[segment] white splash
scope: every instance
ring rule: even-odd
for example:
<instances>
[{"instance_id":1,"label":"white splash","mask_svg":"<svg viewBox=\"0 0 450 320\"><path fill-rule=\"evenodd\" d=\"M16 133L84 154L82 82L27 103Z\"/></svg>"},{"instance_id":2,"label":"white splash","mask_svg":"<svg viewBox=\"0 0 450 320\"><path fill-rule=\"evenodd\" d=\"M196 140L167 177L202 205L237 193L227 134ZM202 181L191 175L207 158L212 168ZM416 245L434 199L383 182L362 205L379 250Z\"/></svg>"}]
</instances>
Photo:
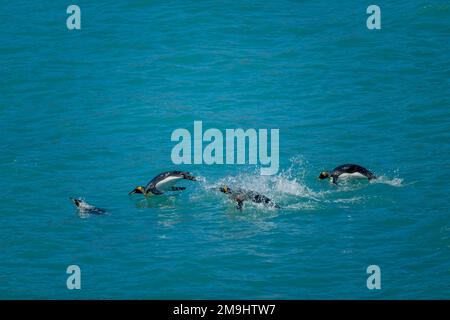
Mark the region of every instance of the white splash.
<instances>
[{"instance_id":1,"label":"white splash","mask_svg":"<svg viewBox=\"0 0 450 320\"><path fill-rule=\"evenodd\" d=\"M80 200L80 203L78 207L81 212L87 211L95 209L95 207L89 204L83 199L79 198L81 199L77 199Z\"/></svg>"},{"instance_id":2,"label":"white splash","mask_svg":"<svg viewBox=\"0 0 450 320\"><path fill-rule=\"evenodd\" d=\"M232 189L237 188L254 191L262 194L270 198L284 209L291 210L319 210L325 206L342 206L361 205L367 202L371 197L369 193L355 195L355 191L359 193L364 189L369 188L374 184L384 184L396 187L401 187L405 186L402 179L395 173L390 176L398 176L393 178L382 175L375 179L368 182L367 179L341 179L337 185L323 181L311 180L312 177L316 178L315 171L301 155L290 159L290 164L288 168L280 171L277 175L267 176L261 176L257 168L250 171L245 171L214 180L204 177L198 177L201 187L205 192L196 194L191 197L195 201L201 199L213 197L215 201L219 201L225 205L229 205L231 201L217 190L226 185ZM249 203L245 205L264 210L268 210L264 206L256 204ZM308 186L306 181L312 181ZM312 188L314 185L317 189Z\"/></svg>"},{"instance_id":3,"label":"white splash","mask_svg":"<svg viewBox=\"0 0 450 320\"><path fill-rule=\"evenodd\" d=\"M396 187L402 187L404 186L402 178L391 178L384 176L380 176L376 178L378 179L374 179L369 182L372 184L385 184L390 185Z\"/></svg>"}]
</instances>

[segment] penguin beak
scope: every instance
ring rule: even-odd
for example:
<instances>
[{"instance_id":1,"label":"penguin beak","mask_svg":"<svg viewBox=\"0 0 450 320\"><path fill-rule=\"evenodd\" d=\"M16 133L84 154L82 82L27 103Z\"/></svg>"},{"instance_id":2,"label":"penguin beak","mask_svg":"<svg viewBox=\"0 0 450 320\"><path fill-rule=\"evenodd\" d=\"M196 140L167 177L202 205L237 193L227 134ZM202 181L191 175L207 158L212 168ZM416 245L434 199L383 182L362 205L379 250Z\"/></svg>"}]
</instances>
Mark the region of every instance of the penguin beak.
<instances>
[{"instance_id":1,"label":"penguin beak","mask_svg":"<svg viewBox=\"0 0 450 320\"><path fill-rule=\"evenodd\" d=\"M128 193L129 195L138 193L139 192L140 194L141 190L139 187L136 187L135 189Z\"/></svg>"},{"instance_id":2,"label":"penguin beak","mask_svg":"<svg viewBox=\"0 0 450 320\"><path fill-rule=\"evenodd\" d=\"M145 189L141 186L136 187L134 190L133 189L130 193L129 191L129 195L138 193L143 194L145 195L145 191L144 193Z\"/></svg>"}]
</instances>

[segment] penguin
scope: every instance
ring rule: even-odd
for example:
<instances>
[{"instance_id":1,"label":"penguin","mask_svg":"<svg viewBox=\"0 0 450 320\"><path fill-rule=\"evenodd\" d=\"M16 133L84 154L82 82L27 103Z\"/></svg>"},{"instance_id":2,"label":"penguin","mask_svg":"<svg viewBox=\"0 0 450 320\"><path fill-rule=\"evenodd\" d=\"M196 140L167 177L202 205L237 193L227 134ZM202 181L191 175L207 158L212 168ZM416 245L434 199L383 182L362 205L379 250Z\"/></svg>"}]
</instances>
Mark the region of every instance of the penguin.
<instances>
[{"instance_id":1,"label":"penguin","mask_svg":"<svg viewBox=\"0 0 450 320\"><path fill-rule=\"evenodd\" d=\"M155 195L162 195L166 191L178 191L185 190L185 187L177 187L173 185L181 179L196 181L196 178L188 172L176 171L168 171L160 174L155 177L148 183L146 187L140 186L137 187L128 194L143 194L144 196Z\"/></svg>"},{"instance_id":2,"label":"penguin","mask_svg":"<svg viewBox=\"0 0 450 320\"><path fill-rule=\"evenodd\" d=\"M237 209L242 211L243 206L243 202L247 200L251 201L255 203L262 203L266 207L271 207L275 208L280 209L280 207L270 199L267 197L254 191L252 191L241 189L232 190L227 186L222 187L218 190L229 195L229 197L237 202Z\"/></svg>"},{"instance_id":3,"label":"penguin","mask_svg":"<svg viewBox=\"0 0 450 320\"><path fill-rule=\"evenodd\" d=\"M83 200L82 199L70 198L69 198L82 213L97 214L97 215L106 213L106 210L104 209L98 208L89 204Z\"/></svg>"},{"instance_id":4,"label":"penguin","mask_svg":"<svg viewBox=\"0 0 450 320\"><path fill-rule=\"evenodd\" d=\"M336 184L339 178L367 178L369 181L378 178L374 174L365 168L359 165L355 164L346 164L339 166L332 170L331 173L324 171L320 173L319 178L322 180L327 178L331 178L333 183Z\"/></svg>"}]
</instances>

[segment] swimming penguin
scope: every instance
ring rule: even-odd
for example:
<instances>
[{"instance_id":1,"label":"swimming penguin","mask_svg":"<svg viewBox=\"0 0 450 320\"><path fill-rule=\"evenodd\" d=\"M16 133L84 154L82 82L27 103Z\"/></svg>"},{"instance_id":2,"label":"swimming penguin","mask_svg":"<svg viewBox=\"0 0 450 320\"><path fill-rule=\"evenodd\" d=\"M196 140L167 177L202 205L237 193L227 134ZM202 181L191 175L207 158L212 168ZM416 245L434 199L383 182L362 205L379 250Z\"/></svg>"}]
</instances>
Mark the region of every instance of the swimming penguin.
<instances>
[{"instance_id":1,"label":"swimming penguin","mask_svg":"<svg viewBox=\"0 0 450 320\"><path fill-rule=\"evenodd\" d=\"M225 186L218 190L229 195L231 199L237 201L237 209L242 211L243 206L243 202L247 200L251 201L255 203L262 203L265 207L269 207L280 208L277 204L275 204L272 200L265 196L256 192L241 189L231 190L229 187Z\"/></svg>"},{"instance_id":2,"label":"swimming penguin","mask_svg":"<svg viewBox=\"0 0 450 320\"><path fill-rule=\"evenodd\" d=\"M68 198L77 206L75 207L79 208L80 212L84 213L95 214L102 214L106 213L106 210L99 208L96 207L89 204L83 200L82 199Z\"/></svg>"},{"instance_id":3,"label":"swimming penguin","mask_svg":"<svg viewBox=\"0 0 450 320\"><path fill-rule=\"evenodd\" d=\"M350 177L357 178L368 178L369 180L376 179L376 176L371 172L365 168L361 166L354 164L346 164L339 166L332 170L331 173L324 171L320 173L319 178L322 180L327 178L331 178L333 183L336 184L339 178L346 178Z\"/></svg>"},{"instance_id":4,"label":"swimming penguin","mask_svg":"<svg viewBox=\"0 0 450 320\"><path fill-rule=\"evenodd\" d=\"M196 181L196 178L188 172L176 171L167 171L169 172L164 172L155 177L149 182L145 188L142 186L138 186L128 194L142 194L146 196L149 195L162 195L166 191L180 191L185 189L185 187L179 187L173 186L176 182L183 179L188 180Z\"/></svg>"}]
</instances>

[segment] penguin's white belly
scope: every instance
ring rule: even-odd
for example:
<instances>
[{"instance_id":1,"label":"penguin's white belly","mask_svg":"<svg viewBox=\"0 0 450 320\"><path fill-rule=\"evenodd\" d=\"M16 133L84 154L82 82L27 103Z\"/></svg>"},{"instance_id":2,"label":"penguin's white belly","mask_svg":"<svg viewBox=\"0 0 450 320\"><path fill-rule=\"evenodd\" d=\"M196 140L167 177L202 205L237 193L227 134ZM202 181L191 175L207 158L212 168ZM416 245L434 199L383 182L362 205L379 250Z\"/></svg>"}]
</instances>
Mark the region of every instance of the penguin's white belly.
<instances>
[{"instance_id":1,"label":"penguin's white belly","mask_svg":"<svg viewBox=\"0 0 450 320\"><path fill-rule=\"evenodd\" d=\"M165 191L170 191L171 189L175 184L178 180L183 179L180 177L167 177L156 184L155 186L158 190Z\"/></svg>"},{"instance_id":2,"label":"penguin's white belly","mask_svg":"<svg viewBox=\"0 0 450 320\"><path fill-rule=\"evenodd\" d=\"M355 173L343 173L338 177L343 179L354 178L367 178L366 176L358 172L353 172Z\"/></svg>"}]
</instances>

